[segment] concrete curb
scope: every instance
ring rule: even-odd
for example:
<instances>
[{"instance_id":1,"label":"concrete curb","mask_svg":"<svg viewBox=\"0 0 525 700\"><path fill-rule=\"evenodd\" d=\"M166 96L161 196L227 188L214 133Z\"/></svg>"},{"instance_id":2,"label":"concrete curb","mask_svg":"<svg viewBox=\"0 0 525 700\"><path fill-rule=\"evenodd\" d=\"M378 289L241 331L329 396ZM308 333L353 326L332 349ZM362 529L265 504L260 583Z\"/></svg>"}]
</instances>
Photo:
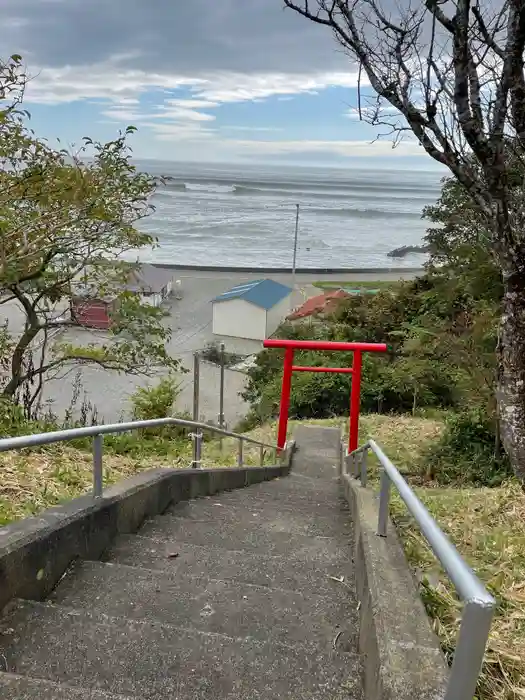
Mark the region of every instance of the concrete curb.
<instances>
[{"instance_id":1,"label":"concrete curb","mask_svg":"<svg viewBox=\"0 0 525 700\"><path fill-rule=\"evenodd\" d=\"M292 268L286 267L272 267L228 266L184 265L156 262L151 264L158 268L183 271L192 271L246 273L292 273ZM406 273L424 273L424 267L406 267L386 266L388 267L368 268L364 267L360 268L336 268L314 267L306 268L302 267L296 268L296 274L331 274L335 273L356 274Z\"/></svg>"},{"instance_id":2,"label":"concrete curb","mask_svg":"<svg viewBox=\"0 0 525 700\"><path fill-rule=\"evenodd\" d=\"M448 678L448 670L437 639L430 627L428 618L394 526L389 521L387 538L377 536L378 507L375 494L344 474L342 478L344 492L355 524L355 566L360 618L359 646L364 658L364 683L366 700L440 700L444 699Z\"/></svg>"},{"instance_id":3,"label":"concrete curb","mask_svg":"<svg viewBox=\"0 0 525 700\"><path fill-rule=\"evenodd\" d=\"M45 511L37 517L23 519L0 529L0 610L13 598L44 600L54 588L73 561L77 559L98 559L111 545L117 535L136 532L146 518L162 513L172 504L180 501L212 495L220 491L232 490L287 475L292 467L293 446L291 444L283 454L280 465L258 468L225 468L196 470L152 469L125 480L106 490L100 499L84 496Z\"/></svg>"}]
</instances>

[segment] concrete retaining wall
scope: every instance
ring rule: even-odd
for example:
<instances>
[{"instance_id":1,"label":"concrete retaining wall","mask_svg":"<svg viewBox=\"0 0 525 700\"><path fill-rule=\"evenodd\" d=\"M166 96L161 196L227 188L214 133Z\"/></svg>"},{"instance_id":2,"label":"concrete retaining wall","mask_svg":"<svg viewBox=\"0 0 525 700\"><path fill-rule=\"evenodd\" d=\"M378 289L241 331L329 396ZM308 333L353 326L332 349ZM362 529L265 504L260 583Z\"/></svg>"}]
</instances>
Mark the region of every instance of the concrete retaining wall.
<instances>
[{"instance_id":1,"label":"concrete retaining wall","mask_svg":"<svg viewBox=\"0 0 525 700\"><path fill-rule=\"evenodd\" d=\"M355 524L355 564L358 599L360 603L360 620L359 645L364 657L365 700L443 700L448 679L448 670L437 639L432 630L395 528L390 522L386 539L377 535L378 509L376 495L368 488L362 488L358 482L350 477L342 475L343 487Z\"/></svg>"},{"instance_id":2,"label":"concrete retaining wall","mask_svg":"<svg viewBox=\"0 0 525 700\"><path fill-rule=\"evenodd\" d=\"M236 266L226 266L184 265L164 263L151 263L156 267L164 269L211 272L224 273L222 272L245 273L292 273L292 268L286 267L264 267ZM406 273L422 274L425 268L419 267L404 267L388 266L390 267L368 268L348 268L344 267L340 268L310 267L307 268L299 267L294 271L298 274L330 274L334 273L357 274Z\"/></svg>"},{"instance_id":3,"label":"concrete retaining wall","mask_svg":"<svg viewBox=\"0 0 525 700\"><path fill-rule=\"evenodd\" d=\"M13 598L42 600L46 598L74 560L80 558L97 559L109 548L117 535L136 532L146 518L162 513L173 503L193 498L204 497L222 491L240 488L288 474L290 470L293 450L292 446L283 454L282 465L260 468L190 470L156 469L143 472L104 491L103 498L95 500L90 496L84 496L73 500L64 505L47 510L37 517L24 519L0 529L0 610Z\"/></svg>"}]
</instances>

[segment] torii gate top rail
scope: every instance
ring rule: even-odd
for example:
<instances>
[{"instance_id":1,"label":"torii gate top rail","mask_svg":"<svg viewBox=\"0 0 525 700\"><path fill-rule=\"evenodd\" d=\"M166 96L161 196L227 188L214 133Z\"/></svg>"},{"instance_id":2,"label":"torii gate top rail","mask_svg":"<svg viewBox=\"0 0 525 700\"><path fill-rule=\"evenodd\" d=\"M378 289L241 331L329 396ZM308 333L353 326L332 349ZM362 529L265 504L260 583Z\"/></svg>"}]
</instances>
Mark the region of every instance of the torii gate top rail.
<instances>
[{"instance_id":1,"label":"torii gate top rail","mask_svg":"<svg viewBox=\"0 0 525 700\"><path fill-rule=\"evenodd\" d=\"M264 348L278 348L285 349L278 434L277 442L279 449L284 449L286 439L291 387L291 379L293 371L330 372L348 374L352 374L350 406L349 441L349 451L355 450L358 445L360 402L360 393L363 352L387 352L386 344L380 343L300 340L278 339L268 339L264 341ZM353 353L353 362L352 367L329 367L295 366L293 362L295 350L343 351Z\"/></svg>"}]
</instances>

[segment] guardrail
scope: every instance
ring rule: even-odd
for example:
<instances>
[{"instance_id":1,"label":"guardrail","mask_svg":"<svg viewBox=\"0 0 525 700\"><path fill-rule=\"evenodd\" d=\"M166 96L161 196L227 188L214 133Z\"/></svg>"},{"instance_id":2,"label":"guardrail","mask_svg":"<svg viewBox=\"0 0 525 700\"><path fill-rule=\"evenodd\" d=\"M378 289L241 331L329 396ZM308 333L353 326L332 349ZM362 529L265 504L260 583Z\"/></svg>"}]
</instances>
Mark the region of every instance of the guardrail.
<instances>
[{"instance_id":1,"label":"guardrail","mask_svg":"<svg viewBox=\"0 0 525 700\"><path fill-rule=\"evenodd\" d=\"M231 437L238 440L238 450L237 463L238 467L242 467L244 462L243 449L245 443L259 446L260 456L260 465L263 467L266 449L273 451L275 461L277 457L277 445L264 442L202 422L173 418L158 419L135 421L116 424L101 425L77 428L0 439L0 452L34 447L77 439L92 437L93 441L92 451L93 457L93 497L98 498L102 497L103 485L103 436L107 434L116 434L141 429L169 426L177 426L189 428L195 430L191 435L193 442L193 460L191 466L198 469L201 465L202 431L206 430L224 437Z\"/></svg>"},{"instance_id":2,"label":"guardrail","mask_svg":"<svg viewBox=\"0 0 525 700\"><path fill-rule=\"evenodd\" d=\"M394 465L374 440L370 439L365 445L344 455L342 475L344 479L359 478L363 488L367 486L367 457L369 449L376 455L382 467L380 485L378 525L377 535L387 537L387 531L391 485L394 485L410 513L414 518L436 557L453 583L460 598L465 603L448 684L444 700L469 700L474 697L477 683L482 664L496 602L458 552L452 543L439 526Z\"/></svg>"}]
</instances>

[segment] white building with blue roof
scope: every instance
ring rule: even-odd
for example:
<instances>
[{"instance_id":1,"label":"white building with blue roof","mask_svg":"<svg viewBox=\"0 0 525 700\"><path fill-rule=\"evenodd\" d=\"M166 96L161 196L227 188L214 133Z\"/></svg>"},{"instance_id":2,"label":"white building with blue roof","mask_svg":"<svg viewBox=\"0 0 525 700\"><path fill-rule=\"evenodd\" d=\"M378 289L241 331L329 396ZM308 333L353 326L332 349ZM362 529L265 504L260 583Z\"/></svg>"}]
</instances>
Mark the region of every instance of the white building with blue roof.
<instances>
[{"instance_id":1,"label":"white building with blue roof","mask_svg":"<svg viewBox=\"0 0 525 700\"><path fill-rule=\"evenodd\" d=\"M291 300L292 288L270 279L261 279L240 284L212 299L213 309L213 321L212 326L214 335L232 338L241 338L262 341L273 334L282 321L287 317L291 309Z\"/></svg>"}]
</instances>

